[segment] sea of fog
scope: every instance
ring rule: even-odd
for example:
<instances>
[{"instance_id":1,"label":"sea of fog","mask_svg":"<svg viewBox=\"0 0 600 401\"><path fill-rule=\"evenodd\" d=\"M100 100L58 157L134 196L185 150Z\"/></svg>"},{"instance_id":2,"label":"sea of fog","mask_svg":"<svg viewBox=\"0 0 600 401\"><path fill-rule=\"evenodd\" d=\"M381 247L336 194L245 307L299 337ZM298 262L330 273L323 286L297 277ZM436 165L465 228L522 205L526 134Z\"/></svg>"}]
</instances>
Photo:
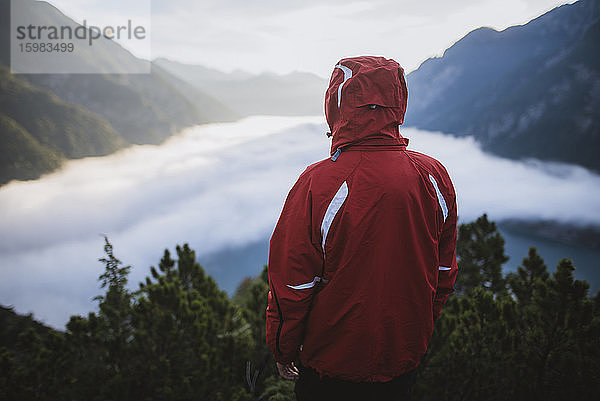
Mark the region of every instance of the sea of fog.
<instances>
[{"instance_id":1,"label":"sea of fog","mask_svg":"<svg viewBox=\"0 0 600 401\"><path fill-rule=\"evenodd\" d=\"M113 243L115 255L132 268L129 281L132 289L149 274L149 266L157 265L166 247L174 254L175 245L189 243L206 269L230 293L244 276L258 273L264 262L268 238L273 229L288 191L305 167L328 156L330 141L325 134L327 129L323 117L289 117L255 116L237 122L196 126L188 129L159 146L134 146L109 156L70 161L63 169L34 181L10 183L0 188L0 304L12 306L20 313L32 312L36 318L58 328L63 328L70 315L86 313L96 308L92 298L101 293L97 279L104 267L97 260L103 256L104 235ZM555 220L559 222L600 226L600 177L580 167L530 161L521 163L483 153L473 140L407 128L400 132L410 140L409 148L429 154L445 164L454 182L458 196L458 209L461 222L471 221L485 212L493 220L512 218ZM526 254L527 239L508 233L507 250L515 267ZM600 260L600 250L582 249L588 264ZM547 249L568 253L572 248L547 243Z\"/></svg>"}]
</instances>

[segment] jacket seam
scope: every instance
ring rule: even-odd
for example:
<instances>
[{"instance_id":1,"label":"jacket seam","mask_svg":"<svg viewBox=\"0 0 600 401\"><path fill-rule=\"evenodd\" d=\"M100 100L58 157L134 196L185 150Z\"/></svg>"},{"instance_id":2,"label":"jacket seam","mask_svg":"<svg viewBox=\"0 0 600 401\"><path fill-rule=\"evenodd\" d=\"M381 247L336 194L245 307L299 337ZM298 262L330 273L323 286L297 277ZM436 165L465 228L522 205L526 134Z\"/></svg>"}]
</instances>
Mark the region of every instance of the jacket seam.
<instances>
[{"instance_id":1,"label":"jacket seam","mask_svg":"<svg viewBox=\"0 0 600 401\"><path fill-rule=\"evenodd\" d=\"M431 176L435 178L435 176L430 169L425 166L417 160L411 156L410 152L405 152L406 155L412 163L415 169L420 173L424 172ZM443 212L437 193L435 189L435 185L429 179L425 182L429 182L434 188L434 195L433 199L435 199L440 209L442 216L442 221L440 225L440 236L443 229L446 220L443 216ZM446 198L440 189L440 192L445 202Z\"/></svg>"},{"instance_id":2,"label":"jacket seam","mask_svg":"<svg viewBox=\"0 0 600 401\"><path fill-rule=\"evenodd\" d=\"M279 317L279 323L276 336L276 349L282 356L283 354L280 347L280 337L283 324L284 321L283 316L276 292L272 280L271 283L271 290L273 291L273 295L277 306Z\"/></svg>"}]
</instances>

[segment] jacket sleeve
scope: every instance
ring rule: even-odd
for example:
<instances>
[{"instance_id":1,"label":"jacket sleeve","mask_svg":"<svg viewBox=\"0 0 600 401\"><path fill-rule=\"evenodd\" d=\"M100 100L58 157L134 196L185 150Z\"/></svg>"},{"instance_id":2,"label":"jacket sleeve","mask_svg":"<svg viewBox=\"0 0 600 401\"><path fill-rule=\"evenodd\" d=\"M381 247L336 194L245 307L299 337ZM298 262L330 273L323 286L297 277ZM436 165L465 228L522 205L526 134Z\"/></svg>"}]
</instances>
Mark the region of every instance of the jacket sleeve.
<instances>
[{"instance_id":1,"label":"jacket sleeve","mask_svg":"<svg viewBox=\"0 0 600 401\"><path fill-rule=\"evenodd\" d=\"M313 222L313 206L309 180L302 175L288 195L280 217L270 241L268 269L269 277L269 288L266 318L266 339L276 361L282 363L288 363L296 359L299 348L303 341L305 321L310 309L313 292L321 277L323 265L323 255L320 246L319 231Z\"/></svg>"},{"instance_id":2,"label":"jacket sleeve","mask_svg":"<svg viewBox=\"0 0 600 401\"><path fill-rule=\"evenodd\" d=\"M448 214L444 222L439 243L439 264L438 281L435 294L433 308L434 316L434 321L438 320L441 311L449 296L454 290L454 286L457 276L458 269L456 257L457 225L457 215L456 196L450 178L446 175L444 182L446 203L448 208Z\"/></svg>"}]
</instances>

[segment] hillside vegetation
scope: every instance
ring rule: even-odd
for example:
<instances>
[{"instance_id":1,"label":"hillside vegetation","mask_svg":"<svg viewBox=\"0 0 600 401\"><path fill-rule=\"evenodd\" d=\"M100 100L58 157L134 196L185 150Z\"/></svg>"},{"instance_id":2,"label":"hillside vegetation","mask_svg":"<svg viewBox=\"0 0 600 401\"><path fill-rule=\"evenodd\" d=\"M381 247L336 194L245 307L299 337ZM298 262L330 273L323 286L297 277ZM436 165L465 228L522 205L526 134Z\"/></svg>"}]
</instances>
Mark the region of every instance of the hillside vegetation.
<instances>
[{"instance_id":1,"label":"hillside vegetation","mask_svg":"<svg viewBox=\"0 0 600 401\"><path fill-rule=\"evenodd\" d=\"M14 179L35 179L42 173L49 172L59 167L63 160L108 154L128 144L112 127L108 121L81 107L62 101L49 91L33 86L11 74L6 67L0 66L0 153L0 185Z\"/></svg>"},{"instance_id":2,"label":"hillside vegetation","mask_svg":"<svg viewBox=\"0 0 600 401\"><path fill-rule=\"evenodd\" d=\"M112 245L106 240L103 272L98 279L105 292L97 297L98 310L85 316L72 316L64 332L47 328L34 321L31 316L20 316L4 306L0 312L0 400L57 400L74 399L97 400L294 400L293 384L277 378L273 360L265 343L265 314L268 285L266 266L260 276L243 280L233 298L229 299L197 262L194 251L186 245L177 247L175 260L166 249L157 267L151 267L148 278L133 292L126 286L129 268L114 256ZM571 260L563 259L551 276L541 258L533 247L516 272L503 276L500 267L506 259L503 240L495 224L484 215L474 222L459 226L458 252L460 270L456 293L451 296L437 323L429 349L419 368L414 400L595 400L600 389L600 292L591 299L586 282L574 280Z\"/></svg>"}]
</instances>

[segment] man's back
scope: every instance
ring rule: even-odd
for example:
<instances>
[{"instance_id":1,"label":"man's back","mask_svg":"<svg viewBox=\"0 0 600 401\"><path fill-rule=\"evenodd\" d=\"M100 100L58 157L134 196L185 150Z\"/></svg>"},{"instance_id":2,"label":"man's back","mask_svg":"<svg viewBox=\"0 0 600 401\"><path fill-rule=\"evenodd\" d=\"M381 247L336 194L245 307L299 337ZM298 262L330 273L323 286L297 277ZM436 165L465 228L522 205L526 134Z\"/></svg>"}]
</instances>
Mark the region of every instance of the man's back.
<instances>
[{"instance_id":1,"label":"man's back","mask_svg":"<svg viewBox=\"0 0 600 401\"><path fill-rule=\"evenodd\" d=\"M284 292L300 293L317 290L312 299L312 306L306 325L300 357L303 363L324 374L354 381L385 381L415 368L425 351L433 329L433 302L440 272L438 247L444 224L444 213L429 174L435 178L447 204L455 208L454 195L446 174L439 164L423 155L403 150L374 150L348 150L335 162L328 159L310 167L300 178L293 192L311 193L312 225L311 239L312 249L320 246L324 257L316 272L306 269L296 275L296 281L290 282ZM287 237L289 246L280 254L272 248L270 258L273 263L280 258L294 258L295 251L306 255L305 247ZM332 203L343 201L328 225L326 215ZM323 280L312 288L292 289L313 282L316 276ZM279 240L280 230L275 230L273 241ZM429 171L419 165L430 164ZM288 201L295 201L292 193ZM446 276L450 271L441 270Z\"/></svg>"},{"instance_id":2,"label":"man's back","mask_svg":"<svg viewBox=\"0 0 600 401\"><path fill-rule=\"evenodd\" d=\"M406 150L407 140L401 137L397 128L404 114L406 97L404 79L398 65L382 58L361 58L341 61L338 67L344 75L334 75L327 94L326 109L329 124L333 132L332 157L307 168L290 192L271 241L269 260L270 292L267 313L267 339L278 363L288 363L297 359L323 375L356 382L386 382L415 368L425 352L432 333L434 321L452 288L457 270L455 252L456 230L456 200L451 181L442 165L428 156ZM375 78L386 87L381 91L370 81Z\"/></svg>"}]
</instances>

